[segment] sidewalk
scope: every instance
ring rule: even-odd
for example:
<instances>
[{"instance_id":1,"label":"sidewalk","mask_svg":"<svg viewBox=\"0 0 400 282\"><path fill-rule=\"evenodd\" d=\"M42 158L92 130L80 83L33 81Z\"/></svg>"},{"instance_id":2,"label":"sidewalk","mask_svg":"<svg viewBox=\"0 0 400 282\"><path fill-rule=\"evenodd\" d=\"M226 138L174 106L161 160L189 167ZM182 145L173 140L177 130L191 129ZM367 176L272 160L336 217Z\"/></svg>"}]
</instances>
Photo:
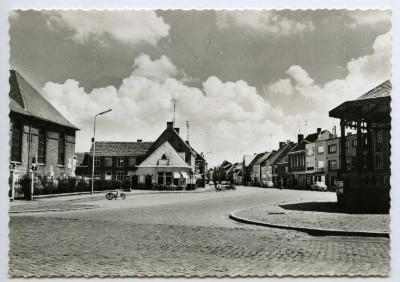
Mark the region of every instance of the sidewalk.
<instances>
[{"instance_id":1,"label":"sidewalk","mask_svg":"<svg viewBox=\"0 0 400 282\"><path fill-rule=\"evenodd\" d=\"M332 235L355 236L370 236L389 237L389 228L390 214L352 214L342 213L336 206L336 202L321 202L295 203L291 203L277 203L270 205L257 206L249 209L240 210L231 213L230 218L243 223L261 225L269 227L281 228L302 231L314 235Z\"/></svg>"},{"instance_id":2,"label":"sidewalk","mask_svg":"<svg viewBox=\"0 0 400 282\"><path fill-rule=\"evenodd\" d=\"M87 209L91 209L100 207L99 205L91 204L82 204L79 202L97 201L105 198L105 194L109 191L95 191L93 195L87 192L66 194L48 195L35 197L33 201L15 200L10 202L9 213L20 213L52 211L66 211ZM124 192L128 197L131 195L156 194L177 193L200 193L214 190L214 186L207 186L204 188L197 188L196 190L178 191L137 190L135 190L128 192Z\"/></svg>"}]
</instances>

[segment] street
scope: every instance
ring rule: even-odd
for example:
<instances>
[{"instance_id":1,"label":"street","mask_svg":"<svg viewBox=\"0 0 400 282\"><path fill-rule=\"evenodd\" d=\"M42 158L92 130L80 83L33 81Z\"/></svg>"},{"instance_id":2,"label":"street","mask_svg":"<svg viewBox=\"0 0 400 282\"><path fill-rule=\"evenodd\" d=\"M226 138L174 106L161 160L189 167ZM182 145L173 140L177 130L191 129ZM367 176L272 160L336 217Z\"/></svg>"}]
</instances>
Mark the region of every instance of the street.
<instances>
[{"instance_id":1,"label":"street","mask_svg":"<svg viewBox=\"0 0 400 282\"><path fill-rule=\"evenodd\" d=\"M386 276L389 271L389 239L385 238L330 236L315 237L301 232L256 226L238 223L228 218L229 214L234 211L268 203L296 200L301 201L320 200L335 201L335 194L330 192L319 192L238 187L236 191L219 192L209 191L201 193L170 193L129 195L125 201L120 199L111 201L101 198L75 200L77 202L100 206L96 209L56 212L10 214L10 233L9 272L11 277L32 276L269 276L307 275Z\"/></svg>"}]
</instances>

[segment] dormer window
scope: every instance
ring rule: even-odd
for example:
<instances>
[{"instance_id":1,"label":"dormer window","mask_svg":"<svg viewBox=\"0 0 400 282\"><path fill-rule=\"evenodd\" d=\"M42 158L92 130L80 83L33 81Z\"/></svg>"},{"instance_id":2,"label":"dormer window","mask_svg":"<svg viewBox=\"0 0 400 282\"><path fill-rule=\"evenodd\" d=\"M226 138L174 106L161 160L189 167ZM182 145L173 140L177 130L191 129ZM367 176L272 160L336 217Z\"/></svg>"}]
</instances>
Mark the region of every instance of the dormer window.
<instances>
[{"instance_id":1,"label":"dormer window","mask_svg":"<svg viewBox=\"0 0 400 282\"><path fill-rule=\"evenodd\" d=\"M163 154L161 158L161 160L167 160L167 158L165 154Z\"/></svg>"}]
</instances>

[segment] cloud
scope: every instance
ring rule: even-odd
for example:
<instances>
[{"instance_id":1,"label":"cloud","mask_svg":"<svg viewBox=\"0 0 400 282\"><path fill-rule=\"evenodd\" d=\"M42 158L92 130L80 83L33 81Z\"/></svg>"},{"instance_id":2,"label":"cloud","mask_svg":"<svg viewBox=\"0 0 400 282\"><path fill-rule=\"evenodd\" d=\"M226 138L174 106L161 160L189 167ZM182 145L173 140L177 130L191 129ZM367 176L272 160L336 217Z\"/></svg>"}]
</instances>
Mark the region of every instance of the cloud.
<instances>
[{"instance_id":1,"label":"cloud","mask_svg":"<svg viewBox=\"0 0 400 282\"><path fill-rule=\"evenodd\" d=\"M316 127L328 127L338 120L328 118L328 112L335 107L347 100L352 100L357 98L368 91L391 77L391 32L389 32L378 36L375 40L372 47L374 53L355 59L353 59L347 63L347 75L342 79L336 79L320 85L315 82L304 69L296 65L290 67L286 72L289 78L282 78L268 85L264 89L264 98L278 107L285 113L287 122L291 124L295 124L299 121L308 120L308 125L312 124Z\"/></svg>"},{"instance_id":2,"label":"cloud","mask_svg":"<svg viewBox=\"0 0 400 282\"><path fill-rule=\"evenodd\" d=\"M134 61L134 70L133 74L137 76L147 77L151 79L164 80L171 77L176 77L178 73L177 67L171 62L169 58L163 55L157 60L152 61L149 55L145 54L141 54L141 55L137 57Z\"/></svg>"},{"instance_id":3,"label":"cloud","mask_svg":"<svg viewBox=\"0 0 400 282\"><path fill-rule=\"evenodd\" d=\"M314 26L312 22L308 20L300 21L293 20L283 16L276 12L272 11L221 11L217 12L217 27L221 29L225 29L233 26L237 26L250 29L262 33L282 35L286 36L314 30Z\"/></svg>"},{"instance_id":4,"label":"cloud","mask_svg":"<svg viewBox=\"0 0 400 282\"><path fill-rule=\"evenodd\" d=\"M69 11L45 12L49 17L47 24L50 29L58 31L65 29L72 31L72 39L79 43L83 43L90 39L103 40L105 35L125 43L135 44L144 42L154 45L162 38L168 36L170 27L164 22L163 18L159 16L153 11L98 11L92 10L90 11Z\"/></svg>"},{"instance_id":5,"label":"cloud","mask_svg":"<svg viewBox=\"0 0 400 282\"><path fill-rule=\"evenodd\" d=\"M44 96L73 123L82 129L77 136L77 151L89 150L94 114L112 107L112 112L101 117L97 125L98 140L131 140L142 139L151 141L156 139L165 127L166 121L172 120L172 106L171 99L175 98L177 102L177 111L176 116L177 126L184 127L187 119L191 124L191 142L198 151L213 152L215 159L218 152L233 154L250 150L251 153L265 149L269 137L266 132L274 132L275 137L284 134L280 123L283 118L281 111L273 109L260 95L255 88L249 85L244 81L224 82L217 77L212 76L203 81L201 89L188 86L174 77L178 71L176 66L165 56L152 61L149 56L142 54L135 59L134 68L131 75L125 78L117 89L112 86L94 89L90 92L86 92L76 80L68 79L63 83L47 82L43 89ZM181 132L185 136L183 128Z\"/></svg>"},{"instance_id":6,"label":"cloud","mask_svg":"<svg viewBox=\"0 0 400 282\"><path fill-rule=\"evenodd\" d=\"M349 20L345 23L348 27L353 28L357 28L357 27L362 25L373 26L380 23L390 23L391 19L391 10L357 10L353 11L350 11L346 14L349 16Z\"/></svg>"}]
</instances>

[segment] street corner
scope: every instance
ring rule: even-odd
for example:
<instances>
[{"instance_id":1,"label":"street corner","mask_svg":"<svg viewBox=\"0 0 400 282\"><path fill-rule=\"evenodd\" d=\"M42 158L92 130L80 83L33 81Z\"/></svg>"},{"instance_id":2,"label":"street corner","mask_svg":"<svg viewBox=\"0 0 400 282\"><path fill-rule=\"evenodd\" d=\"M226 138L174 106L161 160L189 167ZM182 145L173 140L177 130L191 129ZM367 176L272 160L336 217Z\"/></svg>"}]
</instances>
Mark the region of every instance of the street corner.
<instances>
[{"instance_id":1,"label":"street corner","mask_svg":"<svg viewBox=\"0 0 400 282\"><path fill-rule=\"evenodd\" d=\"M311 235L324 235L328 236L332 235L353 236L380 237L389 237L390 219L389 214L355 214L345 213L338 207L336 202L326 201L317 201L313 202L283 202L270 205L263 205L235 211L230 214L230 218L236 221L244 223L276 228L296 230L307 233Z\"/></svg>"}]
</instances>

